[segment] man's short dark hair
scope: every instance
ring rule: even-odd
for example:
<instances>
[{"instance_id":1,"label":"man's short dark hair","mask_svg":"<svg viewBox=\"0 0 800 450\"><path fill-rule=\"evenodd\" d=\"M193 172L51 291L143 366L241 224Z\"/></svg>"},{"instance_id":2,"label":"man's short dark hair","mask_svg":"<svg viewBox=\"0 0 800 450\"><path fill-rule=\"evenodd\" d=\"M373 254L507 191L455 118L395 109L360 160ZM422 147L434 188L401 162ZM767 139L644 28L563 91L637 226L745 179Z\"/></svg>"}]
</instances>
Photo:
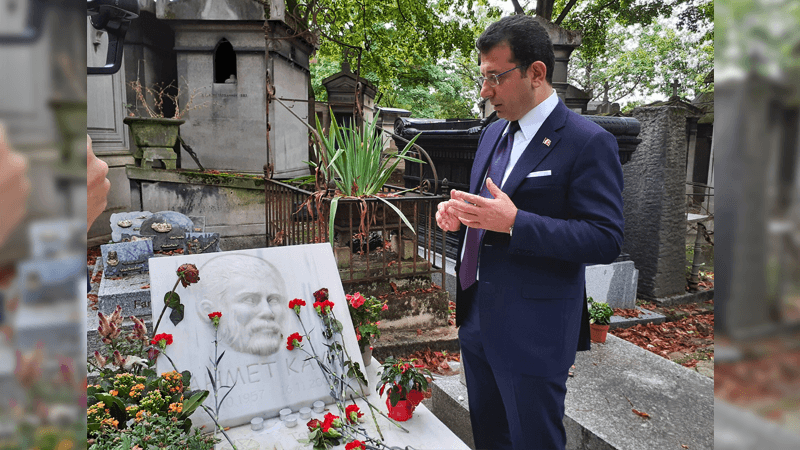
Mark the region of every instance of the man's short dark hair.
<instances>
[{"instance_id":1,"label":"man's short dark hair","mask_svg":"<svg viewBox=\"0 0 800 450\"><path fill-rule=\"evenodd\" d=\"M513 62L527 69L534 61L542 61L546 67L546 81L552 84L552 77L555 59L552 43L546 30L532 16L524 15L513 15L504 17L488 26L476 41L476 46L480 53L487 53L497 46L505 43L511 48Z\"/></svg>"}]
</instances>

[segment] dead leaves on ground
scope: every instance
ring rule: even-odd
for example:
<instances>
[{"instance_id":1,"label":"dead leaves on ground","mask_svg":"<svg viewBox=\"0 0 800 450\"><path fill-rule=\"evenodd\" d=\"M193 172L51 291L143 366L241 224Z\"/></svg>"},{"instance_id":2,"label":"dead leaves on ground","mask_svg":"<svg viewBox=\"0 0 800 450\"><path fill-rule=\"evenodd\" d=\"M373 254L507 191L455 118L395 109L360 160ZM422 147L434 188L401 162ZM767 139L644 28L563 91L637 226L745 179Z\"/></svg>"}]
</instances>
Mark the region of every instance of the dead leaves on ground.
<instances>
[{"instance_id":1,"label":"dead leaves on ground","mask_svg":"<svg viewBox=\"0 0 800 450\"><path fill-rule=\"evenodd\" d=\"M667 322L660 324L643 324L628 328L609 330L614 335L665 358L675 352L690 354L713 344L714 334L714 314L702 311L698 305L683 305L674 308L683 311L689 315L673 322ZM687 367L696 367L698 360L691 358L681 364Z\"/></svg>"}]
</instances>

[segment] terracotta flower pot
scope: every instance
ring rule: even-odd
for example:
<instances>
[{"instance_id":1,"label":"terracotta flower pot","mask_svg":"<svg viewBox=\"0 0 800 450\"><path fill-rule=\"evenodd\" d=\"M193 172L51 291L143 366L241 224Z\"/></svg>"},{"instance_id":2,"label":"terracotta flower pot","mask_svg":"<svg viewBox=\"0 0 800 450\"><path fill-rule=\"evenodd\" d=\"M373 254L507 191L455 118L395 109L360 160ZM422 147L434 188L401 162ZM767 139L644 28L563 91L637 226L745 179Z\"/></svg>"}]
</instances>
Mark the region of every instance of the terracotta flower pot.
<instances>
[{"instance_id":1,"label":"terracotta flower pot","mask_svg":"<svg viewBox=\"0 0 800 450\"><path fill-rule=\"evenodd\" d=\"M407 394L407 398L414 406L414 407L418 406L425 397L425 393L421 391L416 390L412 390Z\"/></svg>"},{"instance_id":2,"label":"terracotta flower pot","mask_svg":"<svg viewBox=\"0 0 800 450\"><path fill-rule=\"evenodd\" d=\"M605 343L607 335L609 329L609 325L590 324L590 333L592 342L601 343Z\"/></svg>"},{"instance_id":3,"label":"terracotta flower pot","mask_svg":"<svg viewBox=\"0 0 800 450\"><path fill-rule=\"evenodd\" d=\"M399 421L407 421L412 417L413 413L415 407L413 403L407 399L399 400L395 406L392 406L389 398L387 396L386 402L388 410L388 416L392 419Z\"/></svg>"}]
</instances>

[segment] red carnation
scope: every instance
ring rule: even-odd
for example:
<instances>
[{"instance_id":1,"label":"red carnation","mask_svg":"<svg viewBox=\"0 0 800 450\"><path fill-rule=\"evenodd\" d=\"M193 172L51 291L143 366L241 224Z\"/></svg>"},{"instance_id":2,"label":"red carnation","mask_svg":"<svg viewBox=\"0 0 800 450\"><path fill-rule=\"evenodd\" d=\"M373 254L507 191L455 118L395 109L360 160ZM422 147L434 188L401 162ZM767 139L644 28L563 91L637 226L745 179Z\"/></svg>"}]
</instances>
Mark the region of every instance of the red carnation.
<instances>
[{"instance_id":1,"label":"red carnation","mask_svg":"<svg viewBox=\"0 0 800 450\"><path fill-rule=\"evenodd\" d=\"M305 306L306 302L301 299L296 298L296 299L291 300L289 303L289 308L292 309L299 315L301 306Z\"/></svg>"},{"instance_id":2,"label":"red carnation","mask_svg":"<svg viewBox=\"0 0 800 450\"><path fill-rule=\"evenodd\" d=\"M199 271L194 264L182 264L177 270L177 274L183 287L185 288L191 284L197 283L200 280L199 275Z\"/></svg>"},{"instance_id":3,"label":"red carnation","mask_svg":"<svg viewBox=\"0 0 800 450\"><path fill-rule=\"evenodd\" d=\"M208 314L209 319L210 319L215 327L215 328L219 326L219 322L222 315L222 313L220 312L213 312Z\"/></svg>"},{"instance_id":4,"label":"red carnation","mask_svg":"<svg viewBox=\"0 0 800 450\"><path fill-rule=\"evenodd\" d=\"M355 450L359 449L361 450L365 450L366 448L364 443L358 440L355 440L345 445L345 450Z\"/></svg>"},{"instance_id":5,"label":"red carnation","mask_svg":"<svg viewBox=\"0 0 800 450\"><path fill-rule=\"evenodd\" d=\"M327 413L324 418L324 423L323 421L322 428L324 434L329 431L331 427L336 428L342 426L339 416L336 416L330 413Z\"/></svg>"},{"instance_id":6,"label":"red carnation","mask_svg":"<svg viewBox=\"0 0 800 450\"><path fill-rule=\"evenodd\" d=\"M346 407L346 417L350 423L354 424L357 423L358 419L364 415L361 413L359 407L354 404Z\"/></svg>"},{"instance_id":7,"label":"red carnation","mask_svg":"<svg viewBox=\"0 0 800 450\"><path fill-rule=\"evenodd\" d=\"M151 342L152 345L158 345L163 351L167 345L171 345L173 342L173 335L165 333L155 335Z\"/></svg>"},{"instance_id":8,"label":"red carnation","mask_svg":"<svg viewBox=\"0 0 800 450\"><path fill-rule=\"evenodd\" d=\"M326 315L331 311L334 306L334 303L328 300L314 302L313 306L317 312L320 316Z\"/></svg>"},{"instance_id":9,"label":"red carnation","mask_svg":"<svg viewBox=\"0 0 800 450\"><path fill-rule=\"evenodd\" d=\"M300 348L301 347L301 343L303 338L299 333L296 332L292 334L287 338L287 349L291 351L292 350L296 347Z\"/></svg>"}]
</instances>

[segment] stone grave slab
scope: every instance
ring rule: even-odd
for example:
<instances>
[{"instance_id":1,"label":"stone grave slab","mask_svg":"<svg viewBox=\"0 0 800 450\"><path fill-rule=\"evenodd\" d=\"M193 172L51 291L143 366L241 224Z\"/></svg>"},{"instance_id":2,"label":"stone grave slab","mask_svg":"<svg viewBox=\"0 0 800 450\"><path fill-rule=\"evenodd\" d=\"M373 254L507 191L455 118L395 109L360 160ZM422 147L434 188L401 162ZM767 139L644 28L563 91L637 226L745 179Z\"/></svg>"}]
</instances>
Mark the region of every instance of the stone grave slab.
<instances>
[{"instance_id":1,"label":"stone grave slab","mask_svg":"<svg viewBox=\"0 0 800 450\"><path fill-rule=\"evenodd\" d=\"M48 354L74 356L83 355L86 348L85 342L81 334L83 330L79 305L74 294L71 301L52 304L20 305L14 316L13 322L15 347L22 350L31 350L36 348L37 343L42 342Z\"/></svg>"},{"instance_id":2,"label":"stone grave slab","mask_svg":"<svg viewBox=\"0 0 800 450\"><path fill-rule=\"evenodd\" d=\"M564 423L567 434L566 450L624 450L682 448L697 449L714 449L715 401L713 395L713 380L699 373L668 360L612 335L608 335L606 344L592 344L591 351L577 352L575 376L567 380ZM432 385L432 411L458 433L465 434L471 430L467 389L455 376L436 378ZM651 415L649 420L633 413L633 408Z\"/></svg>"},{"instance_id":3,"label":"stone grave slab","mask_svg":"<svg viewBox=\"0 0 800 450\"><path fill-rule=\"evenodd\" d=\"M147 211L132 211L134 212L113 213L110 218L110 223L112 231L112 242L122 242L122 232L131 235L139 235L142 223L154 213Z\"/></svg>"},{"instance_id":4,"label":"stone grave slab","mask_svg":"<svg viewBox=\"0 0 800 450\"><path fill-rule=\"evenodd\" d=\"M301 317L314 343L321 347L324 341L318 316L313 308L313 292L327 287L335 316L343 325L342 335L344 346L353 361L363 365L332 250L328 243L278 247L193 255L181 255L151 259L151 294L154 316L163 309L164 294L171 290L176 280L176 270L181 264L190 263L198 266L200 281L185 288L179 286L177 290L185 307L185 317L177 326L167 319L163 319L157 332L173 334L174 342L165 350L180 371L189 370L192 374L192 388L213 390L207 372L214 349L214 329L208 317L209 313L219 311L223 314L220 321L219 352L226 352L220 364L220 383L227 385L237 384L220 410L220 423L225 426L248 424L255 415L276 416L279 410L287 407L295 410L319 400L331 403L329 387L319 367L301 351L288 351L285 339L294 332L303 332L301 324L294 312L288 308L289 301L295 298L304 299L307 305L301 309ZM191 417L195 426L212 424L205 412L199 410ZM159 372L170 371L174 368L166 358L158 357L157 368ZM212 394L206 404L212 405Z\"/></svg>"},{"instance_id":5,"label":"stone grave slab","mask_svg":"<svg viewBox=\"0 0 800 450\"><path fill-rule=\"evenodd\" d=\"M192 232L186 234L186 238L184 250L184 254L193 254L212 253L220 251L219 245L220 237L220 233L196 233Z\"/></svg>"},{"instance_id":6,"label":"stone grave slab","mask_svg":"<svg viewBox=\"0 0 800 450\"><path fill-rule=\"evenodd\" d=\"M635 308L636 290L638 279L638 270L635 269L633 261L622 261L606 265L599 264L586 266L586 286L587 296L591 297L596 301L608 303L613 308L624 308L628 309Z\"/></svg>"},{"instance_id":7,"label":"stone grave slab","mask_svg":"<svg viewBox=\"0 0 800 450\"><path fill-rule=\"evenodd\" d=\"M85 221L60 219L34 222L29 226L29 240L31 244L31 259L55 258L67 253L75 253L85 251Z\"/></svg>"},{"instance_id":8,"label":"stone grave slab","mask_svg":"<svg viewBox=\"0 0 800 450\"><path fill-rule=\"evenodd\" d=\"M52 259L30 260L19 263L17 269L17 281L22 304L51 304L65 301L71 302L85 294L86 286L85 277L86 265L85 258L79 254Z\"/></svg>"},{"instance_id":9,"label":"stone grave slab","mask_svg":"<svg viewBox=\"0 0 800 450\"><path fill-rule=\"evenodd\" d=\"M416 408L411 419L399 423L407 432L397 427L384 417L374 413L383 436L385 445L393 449L438 450L468 450L472 447L466 443L421 402ZM249 423L226 431L232 440L255 440L262 449L310 449L309 444L302 444L297 440L307 438L308 430L306 423L312 419L323 420L326 413L342 416L335 404L326 404L323 413L312 413L310 419L298 419L296 426L289 428L277 417L262 414L251 416L265 418L263 429L256 431L251 430ZM364 428L369 436L376 439L380 438L373 422L366 402L367 400L380 411L387 415L386 394L382 396L371 395L365 399L355 399L356 403L364 414L358 426ZM380 365L374 358L372 364L366 367L365 374L370 386L376 386L378 382ZM224 438L216 447L220 449L230 448L230 444ZM345 446L345 442L332 449L343 450ZM297 414L298 409L292 408L293 412ZM311 402L303 406L311 406Z\"/></svg>"},{"instance_id":10,"label":"stone grave slab","mask_svg":"<svg viewBox=\"0 0 800 450\"><path fill-rule=\"evenodd\" d=\"M149 317L152 313L150 295L150 291L147 287L150 280L149 274L145 273L140 273L124 277L112 279L103 277L100 283L100 287L98 293L98 301L97 305L100 311L106 314L111 314L115 309L117 305L122 306L122 315L127 318L132 315L139 317Z\"/></svg>"},{"instance_id":11,"label":"stone grave slab","mask_svg":"<svg viewBox=\"0 0 800 450\"><path fill-rule=\"evenodd\" d=\"M187 228L186 221L181 219L176 222L172 222L173 215L166 216L161 213L156 213L151 216L142 223L140 234L143 237L152 237L153 251L170 251L184 247L185 237L186 232L191 228L191 223Z\"/></svg>"},{"instance_id":12,"label":"stone grave slab","mask_svg":"<svg viewBox=\"0 0 800 450\"><path fill-rule=\"evenodd\" d=\"M125 242L101 245L101 250L104 267L104 278L120 277L143 273L147 273L149 269L148 260L153 254L153 242L149 240L142 240L133 242Z\"/></svg>"}]
</instances>

